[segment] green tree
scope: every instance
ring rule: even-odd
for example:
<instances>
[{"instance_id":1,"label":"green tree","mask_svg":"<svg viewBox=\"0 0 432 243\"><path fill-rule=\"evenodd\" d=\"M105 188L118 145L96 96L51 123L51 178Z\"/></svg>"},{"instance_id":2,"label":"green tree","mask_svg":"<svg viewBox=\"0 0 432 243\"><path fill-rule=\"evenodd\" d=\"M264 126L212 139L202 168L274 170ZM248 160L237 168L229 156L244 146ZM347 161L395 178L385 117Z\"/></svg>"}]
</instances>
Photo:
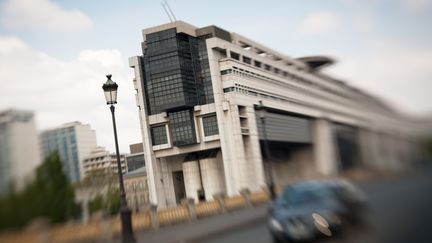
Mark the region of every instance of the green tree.
<instances>
[{"instance_id":1,"label":"green tree","mask_svg":"<svg viewBox=\"0 0 432 243\"><path fill-rule=\"evenodd\" d=\"M35 176L34 180L29 183L24 190L18 193L12 193L7 197L0 200L0 228L13 227L23 227L33 219L39 217L47 218L51 223L56 223L65 221L75 216L79 213L79 208L74 202L74 190L63 171L62 164L58 153L56 152L48 156L45 160L36 170Z\"/></svg>"},{"instance_id":2,"label":"green tree","mask_svg":"<svg viewBox=\"0 0 432 243\"><path fill-rule=\"evenodd\" d=\"M113 173L110 169L97 169L89 172L89 175L76 185L76 188L80 190L89 190L93 191L96 195L89 203L89 213L92 214L100 210L103 210L111 214L118 214L120 207L120 194L118 181L118 177L117 173Z\"/></svg>"}]
</instances>

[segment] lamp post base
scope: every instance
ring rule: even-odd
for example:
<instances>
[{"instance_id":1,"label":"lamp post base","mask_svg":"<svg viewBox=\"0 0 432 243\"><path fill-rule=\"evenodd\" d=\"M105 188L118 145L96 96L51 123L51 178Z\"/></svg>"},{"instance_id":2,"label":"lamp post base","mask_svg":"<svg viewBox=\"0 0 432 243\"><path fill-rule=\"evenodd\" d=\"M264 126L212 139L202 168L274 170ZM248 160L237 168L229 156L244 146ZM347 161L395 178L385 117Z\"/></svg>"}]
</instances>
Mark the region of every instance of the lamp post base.
<instances>
[{"instance_id":1,"label":"lamp post base","mask_svg":"<svg viewBox=\"0 0 432 243\"><path fill-rule=\"evenodd\" d=\"M121 221L122 229L122 242L125 243L135 243L136 241L134 237L132 225L131 214L131 210L127 207L121 207L120 212Z\"/></svg>"}]
</instances>

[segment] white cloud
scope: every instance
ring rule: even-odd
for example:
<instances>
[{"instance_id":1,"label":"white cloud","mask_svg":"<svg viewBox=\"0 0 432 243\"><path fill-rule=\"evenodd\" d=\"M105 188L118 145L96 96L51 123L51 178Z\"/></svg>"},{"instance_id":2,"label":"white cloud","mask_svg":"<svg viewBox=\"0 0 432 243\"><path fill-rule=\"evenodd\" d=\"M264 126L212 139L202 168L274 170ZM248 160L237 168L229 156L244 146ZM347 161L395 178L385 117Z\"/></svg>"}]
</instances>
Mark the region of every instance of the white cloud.
<instances>
[{"instance_id":1,"label":"white cloud","mask_svg":"<svg viewBox=\"0 0 432 243\"><path fill-rule=\"evenodd\" d=\"M10 28L21 28L35 30L43 30L59 32L66 32L79 31L89 29L92 25L91 19L79 10L67 10L63 9L57 4L49 0L6 0L1 7L1 21L4 26Z\"/></svg>"},{"instance_id":2,"label":"white cloud","mask_svg":"<svg viewBox=\"0 0 432 243\"><path fill-rule=\"evenodd\" d=\"M378 95L389 101L397 108L407 112L419 114L432 111L432 96L429 94L432 89L432 61L430 58L432 51L432 47L421 47L408 45L397 41L375 41L369 45L368 53L363 53L360 55L355 55L355 59L346 56L341 62L328 70L332 74L342 77L354 85Z\"/></svg>"},{"instance_id":3,"label":"white cloud","mask_svg":"<svg viewBox=\"0 0 432 243\"><path fill-rule=\"evenodd\" d=\"M42 52L33 49L17 37L10 36L0 36L0 88L0 110L12 107L24 109L30 109L36 111L38 127L42 129L58 126L64 123L78 120L91 125L96 131L99 144L114 151L112 126L109 108L105 104L105 100L102 89L102 85L106 80L105 74L113 73L113 80L119 84L118 104L116 109L120 148L123 152L127 152L129 143L135 143L141 140L138 116L134 98L134 91L132 82L131 71L124 63L125 61L118 50L83 50L74 61L65 61L54 58Z\"/></svg>"},{"instance_id":4,"label":"white cloud","mask_svg":"<svg viewBox=\"0 0 432 243\"><path fill-rule=\"evenodd\" d=\"M300 27L300 32L304 34L310 35L317 34L327 33L331 32L335 30L339 27L340 23L339 17L334 13L330 12L320 12L318 13L314 13L307 16L301 24Z\"/></svg>"},{"instance_id":5,"label":"white cloud","mask_svg":"<svg viewBox=\"0 0 432 243\"><path fill-rule=\"evenodd\" d=\"M407 8L405 9L416 11L423 10L432 6L432 0L400 0L402 7Z\"/></svg>"},{"instance_id":6,"label":"white cloud","mask_svg":"<svg viewBox=\"0 0 432 243\"><path fill-rule=\"evenodd\" d=\"M368 33L374 31L376 28L377 22L375 18L372 14L364 12L360 12L353 14L352 18L353 22L353 24L359 32L364 33Z\"/></svg>"}]
</instances>

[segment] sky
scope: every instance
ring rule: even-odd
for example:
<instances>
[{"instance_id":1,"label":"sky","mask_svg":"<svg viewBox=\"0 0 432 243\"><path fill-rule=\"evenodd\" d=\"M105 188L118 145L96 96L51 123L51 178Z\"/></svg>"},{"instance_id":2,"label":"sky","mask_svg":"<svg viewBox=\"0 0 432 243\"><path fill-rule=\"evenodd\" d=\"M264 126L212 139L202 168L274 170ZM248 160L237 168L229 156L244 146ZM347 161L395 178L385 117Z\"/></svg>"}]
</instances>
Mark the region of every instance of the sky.
<instances>
[{"instance_id":1,"label":"sky","mask_svg":"<svg viewBox=\"0 0 432 243\"><path fill-rule=\"evenodd\" d=\"M114 152L114 142L109 108L105 103L102 87L108 73L114 74L112 79L119 84L118 102L116 112L120 151L129 153L129 144L141 142L138 112L135 102L133 84L133 69L128 67L128 57L140 55L141 29L170 22L161 5L161 1L132 0L120 1L109 0L99 1L77 0L0 0L0 110L15 108L35 111L38 130L50 129L72 121L79 121L90 124L96 131L98 144ZM240 34L294 58L311 55L326 55L334 58L337 63L323 71L351 85L378 96L401 112L417 116L430 115L432 111L432 0L328 0L324 1L308 0L269 0L265 1L245 0L230 1L188 0L169 0L170 5L176 18L198 27L216 25L226 30Z\"/></svg>"}]
</instances>

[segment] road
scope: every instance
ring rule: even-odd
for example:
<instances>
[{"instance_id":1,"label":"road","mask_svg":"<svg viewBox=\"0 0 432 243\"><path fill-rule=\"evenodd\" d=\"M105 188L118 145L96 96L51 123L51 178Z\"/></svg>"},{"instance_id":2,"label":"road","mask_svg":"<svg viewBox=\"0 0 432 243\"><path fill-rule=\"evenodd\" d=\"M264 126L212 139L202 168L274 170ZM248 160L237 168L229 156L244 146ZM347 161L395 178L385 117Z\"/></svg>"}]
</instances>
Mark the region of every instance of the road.
<instances>
[{"instance_id":1,"label":"road","mask_svg":"<svg viewBox=\"0 0 432 243\"><path fill-rule=\"evenodd\" d=\"M375 180L371 182L364 182L359 185L368 194L370 205L370 212L368 218L368 224L360 228L348 228L342 235L327 239L321 239L315 242L338 243L346 242L353 243L362 243L366 242L377 243L428 243L432 242L432 170L428 169L422 173L405 177L398 179ZM262 243L271 242L271 237L266 225L265 220L260 220L245 227L230 231L214 236L210 239L199 241L205 243L255 242Z\"/></svg>"}]
</instances>

